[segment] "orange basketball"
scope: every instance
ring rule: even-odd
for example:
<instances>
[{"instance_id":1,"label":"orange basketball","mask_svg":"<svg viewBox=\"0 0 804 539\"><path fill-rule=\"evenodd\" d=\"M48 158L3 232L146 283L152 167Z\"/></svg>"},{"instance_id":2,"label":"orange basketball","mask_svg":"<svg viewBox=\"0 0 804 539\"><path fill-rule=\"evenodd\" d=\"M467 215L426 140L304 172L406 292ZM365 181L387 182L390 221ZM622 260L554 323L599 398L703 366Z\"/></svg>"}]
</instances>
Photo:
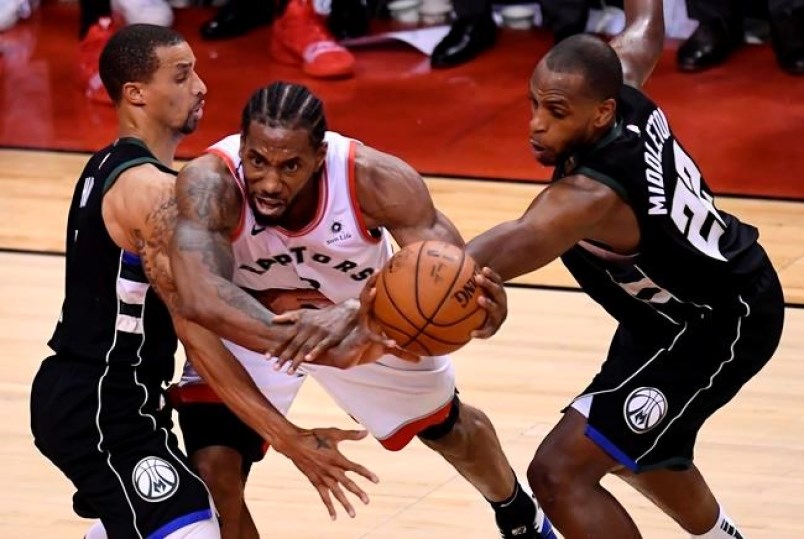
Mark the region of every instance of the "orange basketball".
<instances>
[{"instance_id":1,"label":"orange basketball","mask_svg":"<svg viewBox=\"0 0 804 539\"><path fill-rule=\"evenodd\" d=\"M380 272L376 284L377 291L374 304L374 314L387 336L403 348L418 355L441 355L457 350L471 340L470 333L484 324L487 313L476 301L481 293L473 278L478 269L474 260L459 247L438 241L426 241L409 245L394 255Z\"/></svg>"}]
</instances>

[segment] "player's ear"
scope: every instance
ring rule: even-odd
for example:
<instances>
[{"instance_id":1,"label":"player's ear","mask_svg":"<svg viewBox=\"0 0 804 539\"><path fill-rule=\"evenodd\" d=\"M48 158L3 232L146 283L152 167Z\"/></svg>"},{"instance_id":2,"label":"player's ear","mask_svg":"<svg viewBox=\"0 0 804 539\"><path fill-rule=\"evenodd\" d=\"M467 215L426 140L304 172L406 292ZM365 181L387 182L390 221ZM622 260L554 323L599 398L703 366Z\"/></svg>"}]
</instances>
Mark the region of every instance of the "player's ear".
<instances>
[{"instance_id":1,"label":"player's ear","mask_svg":"<svg viewBox=\"0 0 804 539\"><path fill-rule=\"evenodd\" d=\"M615 99L610 98L601 102L598 106L597 112L594 123L595 127L603 127L611 123L616 113L616 103Z\"/></svg>"},{"instance_id":2,"label":"player's ear","mask_svg":"<svg viewBox=\"0 0 804 539\"><path fill-rule=\"evenodd\" d=\"M242 162L244 153L245 147L246 137L246 133L241 133L240 137L238 155Z\"/></svg>"},{"instance_id":3,"label":"player's ear","mask_svg":"<svg viewBox=\"0 0 804 539\"><path fill-rule=\"evenodd\" d=\"M122 96L124 100L136 106L141 106L145 104L143 90L140 84L135 82L128 82L123 85L122 92Z\"/></svg>"},{"instance_id":4,"label":"player's ear","mask_svg":"<svg viewBox=\"0 0 804 539\"><path fill-rule=\"evenodd\" d=\"M325 161L328 147L327 142L323 141L319 147L316 151L316 171L320 170L323 166Z\"/></svg>"}]
</instances>

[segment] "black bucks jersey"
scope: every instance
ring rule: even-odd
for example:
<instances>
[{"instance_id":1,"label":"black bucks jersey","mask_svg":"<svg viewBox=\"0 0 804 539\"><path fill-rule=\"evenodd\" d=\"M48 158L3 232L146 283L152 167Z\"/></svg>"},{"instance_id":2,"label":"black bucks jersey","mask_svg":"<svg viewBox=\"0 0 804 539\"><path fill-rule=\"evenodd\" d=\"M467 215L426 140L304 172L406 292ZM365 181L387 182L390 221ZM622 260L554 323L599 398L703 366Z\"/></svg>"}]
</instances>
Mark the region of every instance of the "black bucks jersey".
<instances>
[{"instance_id":1,"label":"black bucks jersey","mask_svg":"<svg viewBox=\"0 0 804 539\"><path fill-rule=\"evenodd\" d=\"M149 162L165 172L176 173L160 163L138 139L123 138L93 155L87 164L76 186L69 211L66 242L66 263L65 296L59 321L49 345L57 354L100 364L137 366L152 381L171 379L177 340L167 309L149 285L137 255L123 250L114 243L107 231L102 216L102 201L104 195L124 170Z\"/></svg>"},{"instance_id":2,"label":"black bucks jersey","mask_svg":"<svg viewBox=\"0 0 804 539\"><path fill-rule=\"evenodd\" d=\"M642 323L645 309L633 307L635 300L651 307L665 318L678 324L692 317L701 318L719 305L735 305L740 290L747 286L767 260L764 251L757 242L758 233L755 228L716 208L714 198L697 165L675 136L663 111L640 91L624 85L617 100L618 118L611 131L593 147L574 156L571 171L567 161L556 166L553 182L569 174L580 174L602 182L616 191L632 208L639 222L641 238L638 254L623 256L610 252L605 246L588 241L581 242L562 256L562 260L584 290L621 322Z\"/></svg>"}]
</instances>

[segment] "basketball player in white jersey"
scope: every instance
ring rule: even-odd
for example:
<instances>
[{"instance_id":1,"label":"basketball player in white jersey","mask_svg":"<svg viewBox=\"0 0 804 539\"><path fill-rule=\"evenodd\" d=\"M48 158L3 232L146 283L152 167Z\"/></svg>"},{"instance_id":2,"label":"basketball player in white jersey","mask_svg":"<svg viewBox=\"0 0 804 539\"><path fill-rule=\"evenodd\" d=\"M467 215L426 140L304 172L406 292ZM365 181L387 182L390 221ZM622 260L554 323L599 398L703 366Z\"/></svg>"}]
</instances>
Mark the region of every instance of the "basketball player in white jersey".
<instances>
[{"instance_id":1,"label":"basketball player in white jersey","mask_svg":"<svg viewBox=\"0 0 804 539\"><path fill-rule=\"evenodd\" d=\"M420 175L402 161L328 130L321 101L301 85L277 82L254 93L242 114L241 133L223 139L181 170L176 189L180 215L170 255L186 316L222 335L221 325L240 326L224 317L226 302L240 286L277 312L287 307L341 305L357 299L371 275L385 264L391 252L390 235L401 245L431 239L464 245L453 224L436 210ZM387 354L375 362L339 369L329 360L302 363L296 374L289 374L276 358L269 359L238 345L251 347L249 336L230 333L238 344L226 343L279 410L287 411L305 377L314 377L344 411L360 423L388 450L401 450L416 436L450 462L492 505L503 537L536 538L554 537L533 501L519 485L489 419L481 411L458 401L452 364L448 357L424 357L414 363ZM188 366L175 398L188 452L210 488L221 513L225 537L254 537L259 536L243 502L243 490L251 463L261 459L265 449L260 438L233 416ZM485 293L480 303L489 311L489 321L475 336L491 336L506 316L504 291L495 275L486 272L478 281ZM283 360L314 355L329 344L312 330L305 330L279 354ZM321 328L353 325L357 318L327 308L296 311L292 319L316 320ZM269 319L273 315L245 294L237 301L248 317Z\"/></svg>"}]
</instances>

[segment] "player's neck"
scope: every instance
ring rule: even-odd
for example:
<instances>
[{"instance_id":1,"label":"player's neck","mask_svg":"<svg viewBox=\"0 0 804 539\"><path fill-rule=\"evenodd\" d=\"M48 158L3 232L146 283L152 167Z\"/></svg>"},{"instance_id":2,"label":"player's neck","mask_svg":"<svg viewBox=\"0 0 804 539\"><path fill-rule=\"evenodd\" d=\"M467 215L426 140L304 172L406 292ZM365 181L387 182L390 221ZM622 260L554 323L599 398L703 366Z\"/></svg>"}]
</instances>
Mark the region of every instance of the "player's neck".
<instances>
[{"instance_id":1,"label":"player's neck","mask_svg":"<svg viewBox=\"0 0 804 539\"><path fill-rule=\"evenodd\" d=\"M321 190L321 183L323 176L319 173L309 180L296 197L291 206L288 210L285 217L280 225L287 230L294 231L300 230L310 224L316 216L320 204Z\"/></svg>"},{"instance_id":2,"label":"player's neck","mask_svg":"<svg viewBox=\"0 0 804 539\"><path fill-rule=\"evenodd\" d=\"M176 150L183 137L183 135L170 128L164 126L152 125L141 125L136 122L128 122L120 121L119 134L119 138L132 137L141 140L156 158L165 165L169 167L173 166Z\"/></svg>"}]
</instances>

